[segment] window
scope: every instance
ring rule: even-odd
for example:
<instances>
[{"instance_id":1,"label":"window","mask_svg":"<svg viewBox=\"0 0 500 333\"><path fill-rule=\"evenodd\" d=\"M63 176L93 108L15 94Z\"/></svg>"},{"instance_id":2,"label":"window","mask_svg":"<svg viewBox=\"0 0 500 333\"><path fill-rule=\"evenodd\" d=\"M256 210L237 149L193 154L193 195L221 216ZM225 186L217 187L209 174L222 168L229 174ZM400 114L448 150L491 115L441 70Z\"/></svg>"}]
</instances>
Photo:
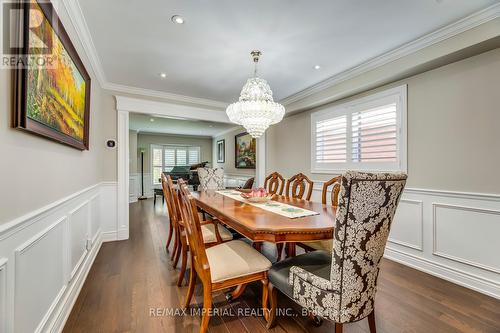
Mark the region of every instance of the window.
<instances>
[{"instance_id":1,"label":"window","mask_svg":"<svg viewBox=\"0 0 500 333\"><path fill-rule=\"evenodd\" d=\"M311 115L311 168L313 173L339 173L349 169L371 171L406 171L406 85L404 85L324 110L316 112Z\"/></svg>"},{"instance_id":2,"label":"window","mask_svg":"<svg viewBox=\"0 0 500 333\"><path fill-rule=\"evenodd\" d=\"M171 171L176 166L191 166L189 165L200 163L200 147L193 146L155 145L151 145L152 159L152 175L153 184L160 184L161 173Z\"/></svg>"}]
</instances>

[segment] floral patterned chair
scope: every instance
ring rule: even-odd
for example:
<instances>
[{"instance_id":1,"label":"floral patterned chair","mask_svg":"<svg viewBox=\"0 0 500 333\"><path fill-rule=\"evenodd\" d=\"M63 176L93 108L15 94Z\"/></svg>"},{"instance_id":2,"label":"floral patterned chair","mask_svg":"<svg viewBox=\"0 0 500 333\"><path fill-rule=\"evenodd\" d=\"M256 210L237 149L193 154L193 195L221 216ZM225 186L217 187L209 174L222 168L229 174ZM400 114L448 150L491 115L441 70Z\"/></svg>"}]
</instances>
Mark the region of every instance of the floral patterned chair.
<instances>
[{"instance_id":1,"label":"floral patterned chair","mask_svg":"<svg viewBox=\"0 0 500 333\"><path fill-rule=\"evenodd\" d=\"M407 178L406 174L392 174L386 173L374 174L349 171L342 176L338 207L335 219L335 226L333 252L314 251L284 260L273 265L269 272L271 299L271 310L268 323L269 328L273 326L276 318L277 290L281 291L315 316L335 321L335 333L342 332L342 324L361 320L368 316L370 333L375 333L374 301L380 262L384 252L392 221Z\"/></svg>"},{"instance_id":2,"label":"floral patterned chair","mask_svg":"<svg viewBox=\"0 0 500 333\"><path fill-rule=\"evenodd\" d=\"M197 170L200 182L200 187L202 191L211 190L219 190L224 189L224 170L221 168L198 168Z\"/></svg>"}]
</instances>

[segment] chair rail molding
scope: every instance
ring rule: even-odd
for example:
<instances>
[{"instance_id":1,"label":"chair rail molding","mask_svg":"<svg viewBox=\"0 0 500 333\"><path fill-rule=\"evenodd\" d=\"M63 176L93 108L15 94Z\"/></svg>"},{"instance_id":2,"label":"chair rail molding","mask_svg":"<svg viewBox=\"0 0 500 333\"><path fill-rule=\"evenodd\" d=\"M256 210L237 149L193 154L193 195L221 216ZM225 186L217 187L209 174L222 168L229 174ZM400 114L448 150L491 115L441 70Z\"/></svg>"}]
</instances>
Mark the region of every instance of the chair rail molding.
<instances>
[{"instance_id":1,"label":"chair rail molding","mask_svg":"<svg viewBox=\"0 0 500 333\"><path fill-rule=\"evenodd\" d=\"M103 235L107 233L107 241L116 240L117 231L116 208L117 182L100 182L8 222L0 227L0 332L11 333L19 331L42 332L58 332L62 330L86 277L103 241ZM33 276L37 277L37 283L33 284Z\"/></svg>"},{"instance_id":2,"label":"chair rail molding","mask_svg":"<svg viewBox=\"0 0 500 333\"><path fill-rule=\"evenodd\" d=\"M406 188L399 204L385 251L385 257L403 264L499 299L500 295L500 243L494 240L500 232L500 195L488 193L477 193L418 188ZM313 200L320 202L323 182L316 180L313 190ZM473 220L475 228L470 227Z\"/></svg>"}]
</instances>

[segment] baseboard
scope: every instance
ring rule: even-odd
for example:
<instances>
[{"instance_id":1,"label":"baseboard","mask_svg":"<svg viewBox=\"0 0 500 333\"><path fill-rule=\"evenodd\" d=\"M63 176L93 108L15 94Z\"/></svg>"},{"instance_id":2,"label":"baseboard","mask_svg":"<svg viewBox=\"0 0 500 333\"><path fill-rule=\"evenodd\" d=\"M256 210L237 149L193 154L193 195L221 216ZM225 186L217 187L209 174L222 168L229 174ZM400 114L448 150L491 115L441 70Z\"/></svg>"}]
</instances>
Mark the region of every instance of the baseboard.
<instances>
[{"instance_id":1,"label":"baseboard","mask_svg":"<svg viewBox=\"0 0 500 333\"><path fill-rule=\"evenodd\" d=\"M108 231L106 232L102 232L101 234L103 244L105 242L117 241L115 240L119 239L117 237L117 232L115 231Z\"/></svg>"},{"instance_id":2,"label":"baseboard","mask_svg":"<svg viewBox=\"0 0 500 333\"><path fill-rule=\"evenodd\" d=\"M61 333L77 299L98 253L102 244L102 240L101 233L89 254L85 263L81 268L78 274L74 278L73 283L66 289L66 296L61 300L62 304L57 312L53 316L55 319L46 331L48 332Z\"/></svg>"},{"instance_id":3,"label":"baseboard","mask_svg":"<svg viewBox=\"0 0 500 333\"><path fill-rule=\"evenodd\" d=\"M387 247L383 257L388 259L424 272L451 282L487 295L500 300L500 284L476 275L471 274L465 271L459 270L438 262L434 260L430 260L398 250L393 248Z\"/></svg>"}]
</instances>

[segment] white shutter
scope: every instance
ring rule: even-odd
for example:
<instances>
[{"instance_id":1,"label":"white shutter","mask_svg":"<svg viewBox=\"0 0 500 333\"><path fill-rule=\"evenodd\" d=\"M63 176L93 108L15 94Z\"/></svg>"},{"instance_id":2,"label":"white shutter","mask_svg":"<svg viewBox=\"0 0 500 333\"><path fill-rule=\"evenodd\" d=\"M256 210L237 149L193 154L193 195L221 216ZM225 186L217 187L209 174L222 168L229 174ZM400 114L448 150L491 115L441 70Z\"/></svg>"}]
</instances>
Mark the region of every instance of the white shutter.
<instances>
[{"instance_id":1,"label":"white shutter","mask_svg":"<svg viewBox=\"0 0 500 333\"><path fill-rule=\"evenodd\" d=\"M381 107L369 110L352 113L351 133L352 137L352 162L393 162L397 160L398 151L397 138L397 123L396 104L392 103Z\"/></svg>"},{"instance_id":2,"label":"white shutter","mask_svg":"<svg viewBox=\"0 0 500 333\"><path fill-rule=\"evenodd\" d=\"M166 172L168 172L172 170L172 169L175 165L175 149L171 148L165 148L164 151L164 168Z\"/></svg>"},{"instance_id":3,"label":"white shutter","mask_svg":"<svg viewBox=\"0 0 500 333\"><path fill-rule=\"evenodd\" d=\"M187 149L185 148L177 148L176 151L176 166L186 166L187 164Z\"/></svg>"},{"instance_id":4,"label":"white shutter","mask_svg":"<svg viewBox=\"0 0 500 333\"><path fill-rule=\"evenodd\" d=\"M162 166L162 149L160 148L153 148L152 151L152 165L155 166Z\"/></svg>"},{"instance_id":5,"label":"white shutter","mask_svg":"<svg viewBox=\"0 0 500 333\"><path fill-rule=\"evenodd\" d=\"M319 121L316 122L315 140L316 138L316 162L321 163L337 163L346 162L347 152L347 118L346 114L341 116Z\"/></svg>"},{"instance_id":6,"label":"white shutter","mask_svg":"<svg viewBox=\"0 0 500 333\"><path fill-rule=\"evenodd\" d=\"M406 171L407 162L406 145L406 108L406 86L404 85L319 111L311 114L311 173L340 173L349 169L371 171Z\"/></svg>"},{"instance_id":7,"label":"white shutter","mask_svg":"<svg viewBox=\"0 0 500 333\"><path fill-rule=\"evenodd\" d=\"M191 165L200 163L200 148L198 147L190 147L188 150L188 164Z\"/></svg>"}]
</instances>

